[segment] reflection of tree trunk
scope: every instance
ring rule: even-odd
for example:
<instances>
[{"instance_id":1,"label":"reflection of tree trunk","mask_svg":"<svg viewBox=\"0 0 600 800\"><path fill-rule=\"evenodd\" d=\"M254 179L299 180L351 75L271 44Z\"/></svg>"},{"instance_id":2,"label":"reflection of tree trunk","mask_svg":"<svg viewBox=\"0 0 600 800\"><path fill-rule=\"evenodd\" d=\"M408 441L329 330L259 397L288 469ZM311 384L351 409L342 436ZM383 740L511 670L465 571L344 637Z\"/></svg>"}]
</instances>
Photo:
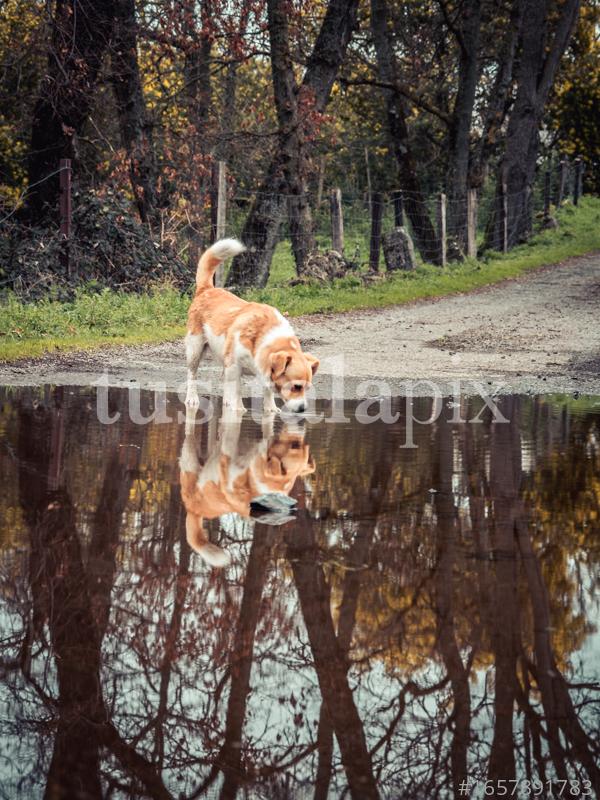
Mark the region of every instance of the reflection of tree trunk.
<instances>
[{"instance_id":1,"label":"reflection of tree trunk","mask_svg":"<svg viewBox=\"0 0 600 800\"><path fill-rule=\"evenodd\" d=\"M100 665L100 649L89 600L87 578L83 566L79 541L75 529L75 514L68 495L63 491L48 494L48 510L42 516L39 526L34 534L35 545L45 550L45 568L43 576L48 591L50 603L48 621L52 644L56 657L59 717L45 793L46 798L102 798L99 769L100 727L105 718L99 677Z\"/></svg>"},{"instance_id":2,"label":"reflection of tree trunk","mask_svg":"<svg viewBox=\"0 0 600 800\"><path fill-rule=\"evenodd\" d=\"M594 753L594 748L588 736L579 722L564 678L557 666L552 649L550 604L546 587L537 557L532 547L529 533L524 522L518 524L518 541L532 604L534 627L535 677L541 696L551 756L559 778L567 779L568 775L564 762L564 752L560 741L559 728L567 741L567 751L581 763L588 774L596 795L600 797L600 773Z\"/></svg>"},{"instance_id":3,"label":"reflection of tree trunk","mask_svg":"<svg viewBox=\"0 0 600 800\"><path fill-rule=\"evenodd\" d=\"M173 605L170 619L165 636L164 652L160 668L159 700L156 715L156 748L159 768L162 769L164 757L164 738L163 723L168 711L169 689L172 671L172 662L175 657L177 644L181 628L181 623L190 580L189 568L190 560L190 550L186 538L183 505L178 501L176 515L170 516L170 520L174 520L176 530L179 534L179 562L175 581ZM179 487L171 485L171 497L179 500Z\"/></svg>"},{"instance_id":4,"label":"reflection of tree trunk","mask_svg":"<svg viewBox=\"0 0 600 800\"><path fill-rule=\"evenodd\" d=\"M272 541L271 532L262 530L258 525L255 531L247 565L244 583L244 589L232 651L231 669L231 684L226 717L224 741L216 762L225 775L220 797L224 800L235 798L241 781L242 736L247 700L250 690L250 678L253 659L255 634L260 615L261 601L266 578Z\"/></svg>"},{"instance_id":5,"label":"reflection of tree trunk","mask_svg":"<svg viewBox=\"0 0 600 800\"><path fill-rule=\"evenodd\" d=\"M337 637L341 653L347 659L351 643L363 574L360 568L366 563L373 530L372 524L361 523L345 563L349 568L345 575L342 587L342 597L339 615ZM326 704L322 702L317 736L318 764L315 786L314 800L327 800L332 771L333 741L333 724L328 714ZM350 666L346 660L346 666Z\"/></svg>"},{"instance_id":6,"label":"reflection of tree trunk","mask_svg":"<svg viewBox=\"0 0 600 800\"><path fill-rule=\"evenodd\" d=\"M367 747L363 728L348 681L348 664L346 656L335 634L330 605L330 590L320 565L310 517L305 511L299 515L298 522L288 539L288 557L291 562L303 616L311 647L323 702L334 729L352 797L359 800L378 797L370 756Z\"/></svg>"},{"instance_id":7,"label":"reflection of tree trunk","mask_svg":"<svg viewBox=\"0 0 600 800\"><path fill-rule=\"evenodd\" d=\"M48 620L52 647L56 654L59 718L44 796L49 799L79 797L85 798L102 798L99 770L99 740L97 726L102 720L98 707L99 685L99 649L87 592L87 579L83 567L79 542L75 529L75 513L68 494L62 488L50 489L51 442L54 423L64 411L59 409L33 411L22 411L19 428L19 488L20 500L31 535L31 588L38 629ZM37 468L35 476L28 471L33 462Z\"/></svg>"},{"instance_id":8,"label":"reflection of tree trunk","mask_svg":"<svg viewBox=\"0 0 600 800\"><path fill-rule=\"evenodd\" d=\"M115 497L116 509L111 508L109 495L116 486L126 482L115 468L115 459L110 459L98 509L94 521L90 556L95 563L102 562L100 581L91 584L83 564L81 548L75 525L75 511L65 489L52 490L48 488L51 431L56 413L38 410L32 413L22 411L19 429L19 486L20 500L31 535L31 589L38 628L47 620L56 661L59 719L47 781L45 797L51 800L55 798L99 798L103 796L100 778L100 747L108 747L125 768L142 783L152 798L167 800L170 796L152 765L123 740L112 724L103 700L100 676L100 644L108 616L118 527L121 517L118 508L126 503L127 492L120 488ZM33 480L28 468L33 461L40 473ZM99 627L96 621L94 607L98 611Z\"/></svg>"},{"instance_id":9,"label":"reflection of tree trunk","mask_svg":"<svg viewBox=\"0 0 600 800\"><path fill-rule=\"evenodd\" d=\"M139 460L140 447L122 447L117 444L108 460L97 508L92 521L92 528L88 559L88 570L90 575L89 590L94 617L100 640L104 637L110 613L110 602L116 568L116 557L122 516L128 500L133 473ZM131 444L141 441L141 426L134 426Z\"/></svg>"},{"instance_id":10,"label":"reflection of tree trunk","mask_svg":"<svg viewBox=\"0 0 600 800\"><path fill-rule=\"evenodd\" d=\"M278 148L266 171L265 176L246 220L242 234L242 239L248 248L246 252L235 258L228 275L227 286L265 286L268 279L270 266L285 209L285 198L281 195L286 192L285 173L282 154ZM316 111L323 112L328 102L330 94L356 23L358 0L330 0L299 90L311 97Z\"/></svg>"},{"instance_id":11,"label":"reflection of tree trunk","mask_svg":"<svg viewBox=\"0 0 600 800\"><path fill-rule=\"evenodd\" d=\"M452 686L454 730L451 747L451 766L455 797L460 796L460 784L467 779L467 749L469 741L471 705L467 670L463 664L458 644L456 640L453 602L454 586L454 571L456 555L456 512L453 499L452 486L453 452L452 429L447 411L445 419L441 419L438 426L438 473L436 482L438 489L435 499L438 523L438 560L435 576L435 594L438 620L437 643Z\"/></svg>"},{"instance_id":12,"label":"reflection of tree trunk","mask_svg":"<svg viewBox=\"0 0 600 800\"><path fill-rule=\"evenodd\" d=\"M521 471L518 398L501 398L499 405L502 414L509 420L509 424L495 424L492 429L490 476L490 487L493 504L493 541L496 560L493 573L494 581L489 595L491 602L487 610L491 631L491 640L495 664L494 722L494 733L488 768L488 778L492 781L515 779L515 765L513 731L513 714L515 699L518 643L517 638L518 609L517 600L517 572L515 542L515 525L522 508L519 495Z\"/></svg>"}]
</instances>

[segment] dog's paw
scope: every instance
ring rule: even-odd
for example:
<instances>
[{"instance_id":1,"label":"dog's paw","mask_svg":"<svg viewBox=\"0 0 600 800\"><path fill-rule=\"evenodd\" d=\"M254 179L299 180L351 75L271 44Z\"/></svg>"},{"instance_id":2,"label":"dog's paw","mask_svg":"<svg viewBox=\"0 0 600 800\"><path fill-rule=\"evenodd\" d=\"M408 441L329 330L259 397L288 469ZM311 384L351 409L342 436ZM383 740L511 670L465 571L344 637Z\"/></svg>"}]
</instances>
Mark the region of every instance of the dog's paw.
<instances>
[{"instance_id":1,"label":"dog's paw","mask_svg":"<svg viewBox=\"0 0 600 800\"><path fill-rule=\"evenodd\" d=\"M199 396L196 392L192 393L188 392L186 396L185 405L190 409L198 409L200 404Z\"/></svg>"}]
</instances>

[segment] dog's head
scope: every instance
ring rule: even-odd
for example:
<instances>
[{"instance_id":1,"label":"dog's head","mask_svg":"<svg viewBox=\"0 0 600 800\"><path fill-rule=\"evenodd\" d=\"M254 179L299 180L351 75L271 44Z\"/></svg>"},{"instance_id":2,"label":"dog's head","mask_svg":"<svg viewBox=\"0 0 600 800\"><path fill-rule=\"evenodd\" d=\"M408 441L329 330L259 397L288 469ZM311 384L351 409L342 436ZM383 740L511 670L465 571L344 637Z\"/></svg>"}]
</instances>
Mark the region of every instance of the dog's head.
<instances>
[{"instance_id":1,"label":"dog's head","mask_svg":"<svg viewBox=\"0 0 600 800\"><path fill-rule=\"evenodd\" d=\"M312 355L296 349L282 349L271 353L269 357L270 375L273 387L285 402L285 407L290 411L298 413L304 412L307 407L306 392L311 388L313 378L319 366L319 360Z\"/></svg>"},{"instance_id":2,"label":"dog's head","mask_svg":"<svg viewBox=\"0 0 600 800\"><path fill-rule=\"evenodd\" d=\"M315 472L315 464L310 452L310 446L304 442L304 433L285 429L270 442L267 452L265 471L265 478L273 481L273 489L282 490L277 482L282 480L290 486L286 491L290 491L297 477L302 477Z\"/></svg>"}]
</instances>

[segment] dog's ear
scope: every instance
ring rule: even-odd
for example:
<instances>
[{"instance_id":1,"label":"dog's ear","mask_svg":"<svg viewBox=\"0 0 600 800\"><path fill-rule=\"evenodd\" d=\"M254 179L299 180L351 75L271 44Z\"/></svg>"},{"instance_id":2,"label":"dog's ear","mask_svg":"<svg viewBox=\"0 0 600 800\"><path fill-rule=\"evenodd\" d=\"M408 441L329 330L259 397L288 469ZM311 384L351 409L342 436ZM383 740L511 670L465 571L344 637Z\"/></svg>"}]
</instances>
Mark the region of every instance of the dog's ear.
<instances>
[{"instance_id":1,"label":"dog's ear","mask_svg":"<svg viewBox=\"0 0 600 800\"><path fill-rule=\"evenodd\" d=\"M276 379L285 373L286 370L291 361L291 355L285 351L279 351L270 355L270 361L272 378Z\"/></svg>"},{"instance_id":2,"label":"dog's ear","mask_svg":"<svg viewBox=\"0 0 600 800\"><path fill-rule=\"evenodd\" d=\"M305 356L311 368L313 376L315 375L318 369L320 363L319 359L312 355L313 354L306 353Z\"/></svg>"}]
</instances>

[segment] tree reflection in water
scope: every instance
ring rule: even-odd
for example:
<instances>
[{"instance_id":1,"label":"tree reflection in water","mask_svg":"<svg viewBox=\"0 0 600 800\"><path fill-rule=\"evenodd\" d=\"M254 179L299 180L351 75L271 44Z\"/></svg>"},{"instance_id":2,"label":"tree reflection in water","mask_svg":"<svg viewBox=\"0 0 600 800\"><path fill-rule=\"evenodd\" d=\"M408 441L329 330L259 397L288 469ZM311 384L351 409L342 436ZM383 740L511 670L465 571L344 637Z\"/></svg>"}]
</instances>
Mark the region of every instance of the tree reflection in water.
<instances>
[{"instance_id":1,"label":"tree reflection in water","mask_svg":"<svg viewBox=\"0 0 600 800\"><path fill-rule=\"evenodd\" d=\"M456 410L446 407L439 422L415 430L416 449L406 449L404 417L395 424L309 424L300 444L307 469L299 470L291 492L299 503L295 520L275 527L234 512L203 517L203 536L232 556L227 569L212 569L188 545L179 460L185 437L182 423L133 425L123 412L120 422L104 427L95 422L93 395L84 390L8 391L2 397L2 599L2 796L11 798L182 797L440 798L460 796L461 783L469 777L473 796L481 796L485 779L576 780L600 796L600 684L597 629L600 540L599 406L560 398L502 398L501 409L510 424L456 424ZM276 451L277 431L263 443L260 427L244 420L233 457ZM193 431L199 466L208 463L221 443L205 424ZM127 395L115 389L110 395L111 410L126 411ZM472 418L478 402L462 399L462 418ZM431 402L423 398L418 414L425 419Z\"/></svg>"}]
</instances>

